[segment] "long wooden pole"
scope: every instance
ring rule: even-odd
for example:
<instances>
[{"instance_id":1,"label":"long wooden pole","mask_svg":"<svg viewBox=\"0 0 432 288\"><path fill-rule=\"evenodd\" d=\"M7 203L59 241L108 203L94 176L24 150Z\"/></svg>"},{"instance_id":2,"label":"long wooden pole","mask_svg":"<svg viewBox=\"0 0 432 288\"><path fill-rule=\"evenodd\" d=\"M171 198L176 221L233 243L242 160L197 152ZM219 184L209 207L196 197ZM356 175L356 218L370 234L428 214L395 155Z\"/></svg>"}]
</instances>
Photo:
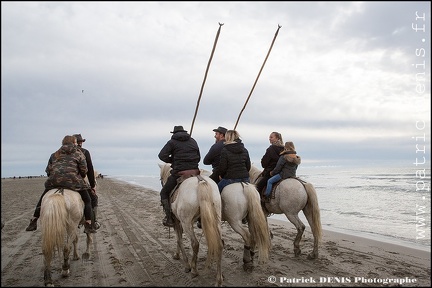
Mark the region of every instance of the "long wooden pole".
<instances>
[{"instance_id":1,"label":"long wooden pole","mask_svg":"<svg viewBox=\"0 0 432 288\"><path fill-rule=\"evenodd\" d=\"M272 42L266 57L259 72L251 90L247 99L239 115L235 125L234 127L234 131L235 130L237 126L241 116L248 102L255 87L261 73L267 60L272 49L274 43L278 34L279 30L281 27L282 26L278 25L278 28L275 34Z\"/></svg>"},{"instance_id":2,"label":"long wooden pole","mask_svg":"<svg viewBox=\"0 0 432 288\"><path fill-rule=\"evenodd\" d=\"M200 101L201 99L204 86L207 76L209 69L210 64L212 60L216 46L220 33L221 28L224 24L219 23L219 28L217 32L215 40L211 54L210 59L209 59L205 74L201 88L195 111L190 131L190 135L192 135L193 128L199 106Z\"/></svg>"}]
</instances>

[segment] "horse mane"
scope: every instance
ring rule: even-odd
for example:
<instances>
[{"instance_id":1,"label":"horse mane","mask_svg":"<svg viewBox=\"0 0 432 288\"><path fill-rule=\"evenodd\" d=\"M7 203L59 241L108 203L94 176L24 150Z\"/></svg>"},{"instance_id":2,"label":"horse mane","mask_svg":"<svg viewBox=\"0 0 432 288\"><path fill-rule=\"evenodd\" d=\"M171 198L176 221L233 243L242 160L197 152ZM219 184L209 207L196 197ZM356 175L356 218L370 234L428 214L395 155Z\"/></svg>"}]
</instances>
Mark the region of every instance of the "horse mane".
<instances>
[{"instance_id":1,"label":"horse mane","mask_svg":"<svg viewBox=\"0 0 432 288\"><path fill-rule=\"evenodd\" d=\"M255 166L253 165L252 164L249 172L250 177L250 181L251 183L255 183L255 182L259 177L262 172L262 171Z\"/></svg>"},{"instance_id":2,"label":"horse mane","mask_svg":"<svg viewBox=\"0 0 432 288\"><path fill-rule=\"evenodd\" d=\"M170 174L171 168L171 164L166 163L164 164L159 164L160 169L161 167L160 174L160 178L163 182L164 183L166 182Z\"/></svg>"}]
</instances>

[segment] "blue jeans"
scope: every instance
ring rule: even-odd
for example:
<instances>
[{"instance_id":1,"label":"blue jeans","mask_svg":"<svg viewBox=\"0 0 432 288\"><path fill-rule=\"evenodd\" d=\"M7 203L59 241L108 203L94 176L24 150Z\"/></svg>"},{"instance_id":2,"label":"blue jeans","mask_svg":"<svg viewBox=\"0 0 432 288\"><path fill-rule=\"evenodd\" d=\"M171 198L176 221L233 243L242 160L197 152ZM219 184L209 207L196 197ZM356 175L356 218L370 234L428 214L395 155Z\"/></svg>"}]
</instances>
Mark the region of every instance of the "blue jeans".
<instances>
[{"instance_id":1,"label":"blue jeans","mask_svg":"<svg viewBox=\"0 0 432 288\"><path fill-rule=\"evenodd\" d=\"M268 197L270 196L273 184L278 182L281 178L280 174L277 174L273 176L267 181L266 193L265 191L265 196Z\"/></svg>"},{"instance_id":2,"label":"blue jeans","mask_svg":"<svg viewBox=\"0 0 432 288\"><path fill-rule=\"evenodd\" d=\"M247 178L243 178L227 179L223 178L219 181L218 186L220 193L222 192L223 188L230 184L242 182L250 183L250 179L248 176Z\"/></svg>"}]
</instances>

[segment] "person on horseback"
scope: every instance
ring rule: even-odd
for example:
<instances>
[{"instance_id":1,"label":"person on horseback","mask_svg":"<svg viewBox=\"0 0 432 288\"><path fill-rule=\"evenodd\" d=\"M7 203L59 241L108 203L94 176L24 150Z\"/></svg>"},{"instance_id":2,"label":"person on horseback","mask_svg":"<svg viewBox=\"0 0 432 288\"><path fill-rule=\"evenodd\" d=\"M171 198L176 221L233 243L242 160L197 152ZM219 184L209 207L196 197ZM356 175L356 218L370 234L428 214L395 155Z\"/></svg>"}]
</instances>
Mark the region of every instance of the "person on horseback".
<instances>
[{"instance_id":1,"label":"person on horseback","mask_svg":"<svg viewBox=\"0 0 432 288\"><path fill-rule=\"evenodd\" d=\"M261 164L264 169L261 174L261 177L259 181L256 185L258 192L262 195L266 193L264 189L266 185L269 178L271 177L270 172L275 168L277 163L279 159L280 153L284 150L284 145L281 133L277 132L272 132L269 136L270 145L267 149L261 160Z\"/></svg>"},{"instance_id":2,"label":"person on horseback","mask_svg":"<svg viewBox=\"0 0 432 288\"><path fill-rule=\"evenodd\" d=\"M90 188L88 191L89 195L91 199L94 219L93 218L93 223L92 225L94 229L98 229L102 226L101 225L97 220L98 204L98 195L96 192L96 185L95 174L94 170L91 156L89 150L86 149L82 147L83 142L87 140L82 138L81 134L75 134L73 135L77 140L78 149L85 155L87 166L87 174L86 174L88 182L90 186Z\"/></svg>"},{"instance_id":3,"label":"person on horseback","mask_svg":"<svg viewBox=\"0 0 432 288\"><path fill-rule=\"evenodd\" d=\"M284 150L280 154L279 159L277 163L275 168L270 172L270 177L267 182L266 192L265 193L266 201L269 201L270 196L272 189L273 184L283 179L292 178L296 177L296 171L298 166L301 162L301 157L296 154L294 143L290 141L285 143Z\"/></svg>"},{"instance_id":4,"label":"person on horseback","mask_svg":"<svg viewBox=\"0 0 432 288\"><path fill-rule=\"evenodd\" d=\"M92 210L91 199L88 193L89 185L83 180L87 172L87 165L84 154L77 149L77 139L73 136L68 135L63 138L61 147L55 152L51 154L45 171L46 171L48 178L45 182L45 189L38 202L32 218L29 225L26 229L26 231L33 231L37 229L37 221L40 216L41 205L43 196L51 189L64 188L76 191L80 194L84 202L85 232L88 233L95 233L96 231L92 228L91 221Z\"/></svg>"},{"instance_id":5,"label":"person on horseback","mask_svg":"<svg viewBox=\"0 0 432 288\"><path fill-rule=\"evenodd\" d=\"M225 135L226 135L224 146L221 152L220 162L219 166L220 180L218 184L219 191L222 192L223 188L228 185L234 183L239 182L243 182L250 183L249 172L251 167L251 163L248 151L244 146L240 137L239 133L235 130L228 130Z\"/></svg>"},{"instance_id":6,"label":"person on horseback","mask_svg":"<svg viewBox=\"0 0 432 288\"><path fill-rule=\"evenodd\" d=\"M162 189L160 193L162 205L166 216L163 220L163 226L174 227L174 223L171 212L171 207L169 197L172 190L176 187L178 178L181 177L182 172L189 170L197 170L199 174L198 166L201 159L200 152L197 142L183 129L183 126L174 126L171 138L163 147L158 155L160 160L166 163L171 163L171 173Z\"/></svg>"},{"instance_id":7,"label":"person on horseback","mask_svg":"<svg viewBox=\"0 0 432 288\"><path fill-rule=\"evenodd\" d=\"M215 137L215 142L210 148L203 160L203 164L206 165L212 165L212 173L209 177L217 183L220 181L219 176L219 172L218 167L220 162L220 158L221 152L224 146L225 140L225 134L227 131L227 129L223 127L219 126L218 128L212 130L215 132L214 139Z\"/></svg>"}]
</instances>

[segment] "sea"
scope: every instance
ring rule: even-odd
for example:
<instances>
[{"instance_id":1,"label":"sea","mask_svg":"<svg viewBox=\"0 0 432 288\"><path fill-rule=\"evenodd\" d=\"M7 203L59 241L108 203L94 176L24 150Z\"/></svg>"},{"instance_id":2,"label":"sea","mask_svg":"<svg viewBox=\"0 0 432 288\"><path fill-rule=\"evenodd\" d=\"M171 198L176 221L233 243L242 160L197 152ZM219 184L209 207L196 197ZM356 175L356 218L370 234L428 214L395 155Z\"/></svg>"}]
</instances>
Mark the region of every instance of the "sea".
<instances>
[{"instance_id":1,"label":"sea","mask_svg":"<svg viewBox=\"0 0 432 288\"><path fill-rule=\"evenodd\" d=\"M431 252L431 215L430 168L412 166L378 166L362 167L306 165L301 165L297 171L297 176L302 179L313 184L317 192L320 209L321 221L323 229L367 238ZM123 181L154 190L158 195L161 188L159 175L111 175L107 177ZM280 220L288 221L284 214L276 214L269 217ZM299 212L300 219L308 226L306 219L302 212Z\"/></svg>"}]
</instances>

